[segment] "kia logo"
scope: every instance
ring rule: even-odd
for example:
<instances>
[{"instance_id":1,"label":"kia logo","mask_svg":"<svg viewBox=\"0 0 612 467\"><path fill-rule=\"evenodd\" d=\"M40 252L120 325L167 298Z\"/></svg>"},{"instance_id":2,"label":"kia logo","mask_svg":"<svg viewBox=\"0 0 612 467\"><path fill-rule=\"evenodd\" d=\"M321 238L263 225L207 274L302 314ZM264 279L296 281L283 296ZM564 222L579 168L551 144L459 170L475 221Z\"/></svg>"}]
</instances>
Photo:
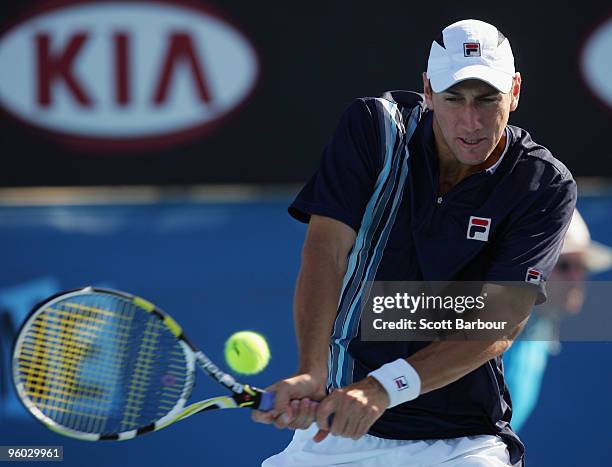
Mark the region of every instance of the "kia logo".
<instances>
[{"instance_id":1,"label":"kia logo","mask_svg":"<svg viewBox=\"0 0 612 467\"><path fill-rule=\"evenodd\" d=\"M125 150L153 146L194 136L212 128L245 103L255 87L259 71L257 56L249 40L227 21L197 5L162 1L84 2L68 3L64 1L18 23L0 35L0 106L8 113L21 121L74 142L89 143L92 148Z\"/></svg>"},{"instance_id":2,"label":"kia logo","mask_svg":"<svg viewBox=\"0 0 612 467\"><path fill-rule=\"evenodd\" d=\"M602 101L609 107L612 107L612 81L610 78L612 75L612 56L610 52L612 49L612 18L608 18L605 22L590 35L585 44L582 52L581 67L583 76L591 91Z\"/></svg>"}]
</instances>

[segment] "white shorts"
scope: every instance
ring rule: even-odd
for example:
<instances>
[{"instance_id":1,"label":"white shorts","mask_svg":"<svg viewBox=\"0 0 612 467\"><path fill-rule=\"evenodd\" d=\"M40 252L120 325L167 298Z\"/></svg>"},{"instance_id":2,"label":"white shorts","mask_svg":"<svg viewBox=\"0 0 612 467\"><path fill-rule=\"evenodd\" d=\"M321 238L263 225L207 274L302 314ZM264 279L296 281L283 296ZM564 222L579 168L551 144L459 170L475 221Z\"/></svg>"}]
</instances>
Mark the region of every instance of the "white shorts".
<instances>
[{"instance_id":1,"label":"white shorts","mask_svg":"<svg viewBox=\"0 0 612 467\"><path fill-rule=\"evenodd\" d=\"M492 435L483 435L446 439L424 440L389 440L366 435L358 440L330 435L319 444L311 441L317 430L315 423L308 430L296 430L292 440L285 450L267 459L262 463L262 467L298 467L330 466L391 467L399 466L422 467L436 466L449 467L485 467L511 466L506 445L500 438Z\"/></svg>"}]
</instances>

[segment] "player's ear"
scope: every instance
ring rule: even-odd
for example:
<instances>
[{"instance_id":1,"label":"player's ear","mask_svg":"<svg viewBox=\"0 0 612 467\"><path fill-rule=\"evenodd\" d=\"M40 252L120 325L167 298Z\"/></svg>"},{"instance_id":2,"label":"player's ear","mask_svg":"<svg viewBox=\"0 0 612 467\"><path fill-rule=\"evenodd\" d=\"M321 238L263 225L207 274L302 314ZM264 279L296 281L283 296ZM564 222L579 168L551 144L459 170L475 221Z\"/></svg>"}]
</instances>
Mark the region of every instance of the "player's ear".
<instances>
[{"instance_id":1,"label":"player's ear","mask_svg":"<svg viewBox=\"0 0 612 467\"><path fill-rule=\"evenodd\" d=\"M511 103L510 110L511 112L516 110L518 106L519 102L520 94L522 79L520 73L516 72L513 82L513 85L511 91Z\"/></svg>"},{"instance_id":2,"label":"player's ear","mask_svg":"<svg viewBox=\"0 0 612 467\"><path fill-rule=\"evenodd\" d=\"M425 98L425 102L427 106L428 109L433 110L433 100L432 98L433 92L431 88L431 85L426 72L422 72L423 86L423 91Z\"/></svg>"}]
</instances>

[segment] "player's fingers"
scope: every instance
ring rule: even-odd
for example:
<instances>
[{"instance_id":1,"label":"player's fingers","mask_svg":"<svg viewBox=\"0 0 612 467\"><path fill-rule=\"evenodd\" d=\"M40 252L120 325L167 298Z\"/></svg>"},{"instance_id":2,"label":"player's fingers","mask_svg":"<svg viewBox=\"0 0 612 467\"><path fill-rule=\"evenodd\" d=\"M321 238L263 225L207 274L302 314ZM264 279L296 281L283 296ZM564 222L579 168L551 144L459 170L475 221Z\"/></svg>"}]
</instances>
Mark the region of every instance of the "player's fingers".
<instances>
[{"instance_id":1,"label":"player's fingers","mask_svg":"<svg viewBox=\"0 0 612 467\"><path fill-rule=\"evenodd\" d=\"M320 429L324 429L337 436L341 436L345 431L350 411L343 404L346 399L345 393L341 389L333 392L321 403L317 412L317 423ZM326 420L322 420L324 416Z\"/></svg>"},{"instance_id":2,"label":"player's fingers","mask_svg":"<svg viewBox=\"0 0 612 467\"><path fill-rule=\"evenodd\" d=\"M322 441L329 435L329 431L325 430L319 430L315 435L312 440L316 443L318 443Z\"/></svg>"},{"instance_id":3,"label":"player's fingers","mask_svg":"<svg viewBox=\"0 0 612 467\"><path fill-rule=\"evenodd\" d=\"M274 422L275 428L281 429L288 428L294 419L294 415L295 411L290 402L282 412L276 415Z\"/></svg>"},{"instance_id":4,"label":"player's fingers","mask_svg":"<svg viewBox=\"0 0 612 467\"><path fill-rule=\"evenodd\" d=\"M348 413L344 410L339 410L334 413L334 417L332 421L331 426L329 430L330 433L336 436L346 436L346 432L348 423L350 418Z\"/></svg>"},{"instance_id":5,"label":"player's fingers","mask_svg":"<svg viewBox=\"0 0 612 467\"><path fill-rule=\"evenodd\" d=\"M288 423L287 427L291 429L298 429L301 416L300 406L301 408L301 400L295 399L290 402L291 412L292 410L292 416Z\"/></svg>"},{"instance_id":6,"label":"player's fingers","mask_svg":"<svg viewBox=\"0 0 612 467\"><path fill-rule=\"evenodd\" d=\"M367 417L363 417L359 422L352 438L356 440L364 436L369 430L373 423L373 422L374 421Z\"/></svg>"},{"instance_id":7,"label":"player's fingers","mask_svg":"<svg viewBox=\"0 0 612 467\"><path fill-rule=\"evenodd\" d=\"M318 408L319 402L317 401L310 401L308 408L307 416L307 420L304 425L304 429L306 429L312 425L315 421L317 406Z\"/></svg>"},{"instance_id":8,"label":"player's fingers","mask_svg":"<svg viewBox=\"0 0 612 467\"><path fill-rule=\"evenodd\" d=\"M382 410L378 407L371 405L365 408L364 416L360 419L356 433L356 439L357 439L365 435L369 431L371 427L380 417L384 412L384 410Z\"/></svg>"},{"instance_id":9,"label":"player's fingers","mask_svg":"<svg viewBox=\"0 0 612 467\"><path fill-rule=\"evenodd\" d=\"M274 408L271 410L275 417L276 417L285 412L290 403L291 397L291 388L290 384L285 381L280 381L282 382L277 383L271 387L271 390L275 392L275 399Z\"/></svg>"},{"instance_id":10,"label":"player's fingers","mask_svg":"<svg viewBox=\"0 0 612 467\"><path fill-rule=\"evenodd\" d=\"M348 413L346 424L340 435L346 437L356 439L357 434L360 423L363 418L363 413L358 411Z\"/></svg>"},{"instance_id":11,"label":"player's fingers","mask_svg":"<svg viewBox=\"0 0 612 467\"><path fill-rule=\"evenodd\" d=\"M284 418L282 415L281 417L286 424L286 428L295 429L296 427L296 423L299 419L300 415L300 400L295 399L290 402L291 417L286 410Z\"/></svg>"},{"instance_id":12,"label":"player's fingers","mask_svg":"<svg viewBox=\"0 0 612 467\"><path fill-rule=\"evenodd\" d=\"M252 410L251 415L252 420L258 423L270 424L273 423L274 419L273 414L270 412L264 412L257 410Z\"/></svg>"},{"instance_id":13,"label":"player's fingers","mask_svg":"<svg viewBox=\"0 0 612 467\"><path fill-rule=\"evenodd\" d=\"M331 432L333 424L334 424L337 410L338 398L336 397L334 392L321 401L317 407L315 420L319 429ZM346 422L343 419L338 426L342 425Z\"/></svg>"},{"instance_id":14,"label":"player's fingers","mask_svg":"<svg viewBox=\"0 0 612 467\"><path fill-rule=\"evenodd\" d=\"M314 420L315 414L315 410L317 403L313 401L312 402L309 398L305 398L299 401L292 401L292 408L295 409L296 416L295 416L293 421L290 425L290 428L297 429L305 429L309 427Z\"/></svg>"},{"instance_id":15,"label":"player's fingers","mask_svg":"<svg viewBox=\"0 0 612 467\"><path fill-rule=\"evenodd\" d=\"M319 429L329 431L330 427L328 421L329 416L333 413L334 407L329 401L329 396L320 402L316 410L315 421Z\"/></svg>"}]
</instances>

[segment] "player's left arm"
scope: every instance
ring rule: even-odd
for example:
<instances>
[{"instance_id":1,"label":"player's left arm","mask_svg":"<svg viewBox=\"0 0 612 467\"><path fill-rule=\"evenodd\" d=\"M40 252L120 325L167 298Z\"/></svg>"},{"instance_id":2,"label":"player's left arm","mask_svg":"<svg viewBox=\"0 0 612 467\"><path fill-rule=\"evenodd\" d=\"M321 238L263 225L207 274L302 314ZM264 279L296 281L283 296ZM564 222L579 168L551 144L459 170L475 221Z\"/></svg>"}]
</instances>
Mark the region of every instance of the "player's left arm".
<instances>
[{"instance_id":1,"label":"player's left arm","mask_svg":"<svg viewBox=\"0 0 612 467\"><path fill-rule=\"evenodd\" d=\"M416 396L441 388L456 381L506 351L511 345L512 341L520 332L526 323L538 293L537 288L506 286L486 283L482 291L487 293L487 303L482 313L490 313L494 310L497 317L503 317L509 324L506 328L508 339L495 341L475 340L449 340L434 342L407 358L406 360L416 372L420 381L420 389ZM329 434L357 439L366 434L372 425L383 413L390 403L389 393L374 377L369 376L364 379L351 385L335 390L321 402L317 410L316 420L320 430L315 437L315 441L321 441ZM332 413L334 418L330 428L328 418Z\"/></svg>"},{"instance_id":2,"label":"player's left arm","mask_svg":"<svg viewBox=\"0 0 612 467\"><path fill-rule=\"evenodd\" d=\"M538 291L534 288L498 285L499 284L485 284L483 292L487 294L487 300L486 307L480 312L484 315L493 313L507 323L504 333L508 335L507 339L494 341L476 340L462 341L453 339L442 341L434 342L406 359L415 369L421 380L420 394L424 394L452 383L509 349L514 339L522 330L528 319L537 297Z\"/></svg>"}]
</instances>

